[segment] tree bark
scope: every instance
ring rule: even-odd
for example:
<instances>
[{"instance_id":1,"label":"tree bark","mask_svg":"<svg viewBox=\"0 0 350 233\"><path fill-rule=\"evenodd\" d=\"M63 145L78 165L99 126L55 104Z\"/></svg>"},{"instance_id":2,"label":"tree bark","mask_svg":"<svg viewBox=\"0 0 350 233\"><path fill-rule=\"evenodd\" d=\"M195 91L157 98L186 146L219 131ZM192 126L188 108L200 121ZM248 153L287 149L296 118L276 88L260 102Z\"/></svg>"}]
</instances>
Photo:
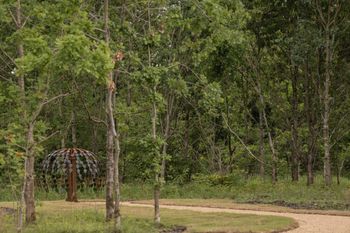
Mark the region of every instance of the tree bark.
<instances>
[{"instance_id":1,"label":"tree bark","mask_svg":"<svg viewBox=\"0 0 350 233\"><path fill-rule=\"evenodd\" d=\"M185 126L184 139L184 148L183 153L186 159L188 159L189 163L188 172L188 182L191 182L192 180L192 175L194 171L194 157L190 155L190 149L189 151L190 143L190 112L188 108L186 108Z\"/></svg>"},{"instance_id":2,"label":"tree bark","mask_svg":"<svg viewBox=\"0 0 350 233\"><path fill-rule=\"evenodd\" d=\"M72 124L71 128L72 142L73 147L76 148L77 146L77 133L76 124L77 126L76 117L76 113L74 109L73 108L72 115Z\"/></svg>"},{"instance_id":3,"label":"tree bark","mask_svg":"<svg viewBox=\"0 0 350 233\"><path fill-rule=\"evenodd\" d=\"M159 204L160 192L160 173L158 170L158 165L162 165L160 164L155 164L156 167L154 172L155 172L154 194L154 221L157 226L160 226L160 208ZM157 105L156 101L157 85L158 84L154 83L152 91L152 123L152 135L153 143L156 144L157 142ZM150 6L150 2L148 2L148 7L147 11L148 15L148 32L151 33L151 17ZM148 66L150 67L152 66L151 59L151 49L149 44L148 47ZM155 162L158 163L158 158L155 158ZM158 152L153 156L158 156Z\"/></svg>"},{"instance_id":4,"label":"tree bark","mask_svg":"<svg viewBox=\"0 0 350 233\"><path fill-rule=\"evenodd\" d=\"M31 122L29 125L27 137L27 144L25 166L26 170L25 177L25 188L24 197L26 209L26 221L27 223L31 223L35 221L36 219L35 209L34 188L34 160L35 162L34 153L34 123Z\"/></svg>"},{"instance_id":5,"label":"tree bark","mask_svg":"<svg viewBox=\"0 0 350 233\"><path fill-rule=\"evenodd\" d=\"M264 143L264 136L265 132L264 131L264 127L263 114L261 109L259 109L259 160L260 158L259 165L259 174L261 178L264 178L265 174L265 166L264 161L265 163Z\"/></svg>"},{"instance_id":6,"label":"tree bark","mask_svg":"<svg viewBox=\"0 0 350 233\"><path fill-rule=\"evenodd\" d=\"M19 205L19 213L17 225L17 232L21 232L22 231L23 223L23 204L27 205L25 195L26 197L26 182L28 158L25 155L24 162L24 174L23 184L20 202ZM23 118L26 119L26 114L24 109L25 105L25 83L23 75L20 75L18 81L18 85L20 89L21 102L23 109ZM20 30L22 26L21 17L21 1L17 0L16 11L16 20L15 22L17 30ZM24 56L24 51L23 44L20 42L17 46L17 52L18 58L20 58Z\"/></svg>"},{"instance_id":7,"label":"tree bark","mask_svg":"<svg viewBox=\"0 0 350 233\"><path fill-rule=\"evenodd\" d=\"M77 172L76 157L74 157L70 156L69 159L72 166L72 170L67 172L69 173L68 177L68 190L67 197L66 201L71 202L78 202L77 197ZM72 152L71 153L72 155Z\"/></svg>"},{"instance_id":8,"label":"tree bark","mask_svg":"<svg viewBox=\"0 0 350 233\"><path fill-rule=\"evenodd\" d=\"M113 190L114 182L114 137L116 136L114 120L113 113L113 96L115 93L115 89L113 79L113 74L111 71L108 76L108 86L106 99L107 119L107 141L106 145L107 157L106 180L106 221L110 221L113 217L114 211ZM109 0L104 0L104 12L105 40L107 45L109 45L110 38L109 23Z\"/></svg>"},{"instance_id":9,"label":"tree bark","mask_svg":"<svg viewBox=\"0 0 350 233\"><path fill-rule=\"evenodd\" d=\"M17 30L19 30L21 29L23 25L22 24L21 7L21 1L19 0L17 0L16 13L16 24ZM25 91L25 83L24 78L21 74L18 78L18 84L22 93L26 92ZM17 49L18 57L20 58L24 56L24 48L22 43L20 43L17 45ZM22 97L24 97L23 95Z\"/></svg>"},{"instance_id":10,"label":"tree bark","mask_svg":"<svg viewBox=\"0 0 350 233\"><path fill-rule=\"evenodd\" d=\"M160 208L159 204L160 192L160 175L157 170L155 176L154 195L154 220L157 225L160 225ZM156 102L155 98L153 101L152 120L152 137L154 141L154 143L158 143L156 142L157 138L156 132L157 114L157 109ZM155 85L153 89L155 95L156 92L156 87Z\"/></svg>"},{"instance_id":11,"label":"tree bark","mask_svg":"<svg viewBox=\"0 0 350 233\"><path fill-rule=\"evenodd\" d=\"M324 97L323 101L324 103L323 126L323 130L324 152L324 177L326 185L331 185L332 181L331 172L331 166L330 143L329 121L330 113L330 96L331 74L332 50L331 52L330 30L327 26L325 32L326 40L325 52L326 54L325 65L325 69L324 92Z\"/></svg>"},{"instance_id":12,"label":"tree bark","mask_svg":"<svg viewBox=\"0 0 350 233\"><path fill-rule=\"evenodd\" d=\"M160 178L163 180L165 180L166 165L167 147L168 144L167 144L169 136L170 130L171 119L172 111L173 107L174 97L173 95L169 93L168 95L167 102L167 109L165 117L165 121L164 138L164 142L162 150L162 158L161 171Z\"/></svg>"},{"instance_id":13,"label":"tree bark","mask_svg":"<svg viewBox=\"0 0 350 233\"><path fill-rule=\"evenodd\" d=\"M114 191L115 199L114 208L115 228L117 232L120 232L121 230L121 221L120 202L120 186L119 171L119 167L120 147L120 143L119 136L118 134L115 138L115 148L114 169Z\"/></svg>"},{"instance_id":14,"label":"tree bark","mask_svg":"<svg viewBox=\"0 0 350 233\"><path fill-rule=\"evenodd\" d=\"M34 126L35 122L31 122L26 125L27 129L26 142L26 146L24 170L24 179L22 193L22 197L20 202L19 215L17 230L19 232L21 232L23 223L22 217L23 209L23 201L25 205L25 215L26 223L33 223L36 219L35 209L34 190L34 140ZM18 80L18 84L20 89L21 98L21 102L23 109L23 118L26 119L27 118L27 114L25 110L26 103L25 100L25 83L24 76L20 75ZM21 10L21 1L17 0L16 9L16 18L15 23L18 31L23 27L22 21ZM18 57L21 58L24 56L24 49L23 44L21 41L17 46Z\"/></svg>"},{"instance_id":15,"label":"tree bark","mask_svg":"<svg viewBox=\"0 0 350 233\"><path fill-rule=\"evenodd\" d=\"M331 154L330 152L331 148L330 125L329 127L331 108L331 83L334 76L333 73L333 61L335 48L335 39L337 27L339 13L341 8L341 1L328 0L323 6L322 1L315 1L315 9L318 13L318 21L321 25L323 30L325 59L324 64L323 96L323 128L324 170L324 181L327 186L331 185L332 181L331 166Z\"/></svg>"},{"instance_id":16,"label":"tree bark","mask_svg":"<svg viewBox=\"0 0 350 233\"><path fill-rule=\"evenodd\" d=\"M266 114L265 107L265 103L261 88L260 82L258 80L257 86L261 108L264 124L266 128L268 136L268 140L272 155L272 173L271 175L272 179L272 183L276 183L277 181L277 168L276 170L277 163L276 152L273 139L272 137L271 130L269 126Z\"/></svg>"},{"instance_id":17,"label":"tree bark","mask_svg":"<svg viewBox=\"0 0 350 233\"><path fill-rule=\"evenodd\" d=\"M313 97L315 93L314 89L311 84L312 82L309 72L311 71L309 71L308 60L306 63L305 74L306 72L305 79L305 88L306 92L305 99L305 110L307 125L309 133L307 141L307 158L306 156L307 164L307 184L308 186L313 184L314 182L313 167L313 162L315 155L315 148L316 138L317 136L314 128L315 126L315 112L316 110L314 106L314 97Z\"/></svg>"},{"instance_id":18,"label":"tree bark","mask_svg":"<svg viewBox=\"0 0 350 233\"><path fill-rule=\"evenodd\" d=\"M298 67L294 66L294 70L292 72L292 123L291 127L292 139L292 160L291 169L292 177L292 181L298 181L299 179L299 166L300 160L299 149L298 128L298 91L297 82L298 84L297 75L298 70L297 72Z\"/></svg>"},{"instance_id":19,"label":"tree bark","mask_svg":"<svg viewBox=\"0 0 350 233\"><path fill-rule=\"evenodd\" d=\"M340 179L343 167L344 167L345 159L342 159L338 165L337 168L337 184L340 185Z\"/></svg>"},{"instance_id":20,"label":"tree bark","mask_svg":"<svg viewBox=\"0 0 350 233\"><path fill-rule=\"evenodd\" d=\"M114 165L114 221L115 231L117 232L121 232L121 220L120 201L120 185L119 172L119 168L120 150L121 152L120 145L120 135L118 131L118 126L116 118L115 120L115 126L117 134L116 134L114 138L115 140L115 144ZM114 77L114 81L116 85L116 89L118 83L119 71L117 70L116 69ZM113 100L113 106L117 105L116 104L116 95L114 92L112 102Z\"/></svg>"},{"instance_id":21,"label":"tree bark","mask_svg":"<svg viewBox=\"0 0 350 233\"><path fill-rule=\"evenodd\" d=\"M66 147L65 138L65 130L62 129L63 127L60 129L61 143L61 148L65 148ZM59 105L59 115L62 120L63 118L63 112L62 110L63 100L60 100Z\"/></svg>"}]
</instances>

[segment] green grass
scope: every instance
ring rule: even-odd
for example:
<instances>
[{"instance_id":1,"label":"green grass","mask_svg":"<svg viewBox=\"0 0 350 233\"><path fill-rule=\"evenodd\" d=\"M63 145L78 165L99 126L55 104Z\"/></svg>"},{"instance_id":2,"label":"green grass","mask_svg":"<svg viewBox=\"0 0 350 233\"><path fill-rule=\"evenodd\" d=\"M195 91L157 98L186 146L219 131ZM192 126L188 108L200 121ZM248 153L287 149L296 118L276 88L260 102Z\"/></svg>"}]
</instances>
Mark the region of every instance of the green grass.
<instances>
[{"instance_id":1,"label":"green grass","mask_svg":"<svg viewBox=\"0 0 350 233\"><path fill-rule=\"evenodd\" d=\"M294 220L286 217L249 215L245 214L215 213L203 213L191 211L161 209L162 224L167 228L176 225L187 226L188 233L203 232L274 232L293 228L297 225ZM104 218L104 203L98 202L91 202L69 203L62 201L52 201L50 202L41 202L37 209L38 218L36 223L25 228L24 233L106 233L113 232L112 224L106 224ZM122 207L123 219L122 217L123 233L155 233L160 231L152 224L153 215L153 209L145 207ZM10 233L15 232L15 221L14 217L7 216L0 221L0 232L5 233ZM11 204L0 203L0 206L11 206Z\"/></svg>"},{"instance_id":2,"label":"green grass","mask_svg":"<svg viewBox=\"0 0 350 233\"><path fill-rule=\"evenodd\" d=\"M238 182L219 184L213 184L209 182L195 182L181 185L168 183L162 189L161 198L172 199L192 198L195 199L230 199L242 203L260 203L287 206L295 208L324 209L350 210L350 180L342 177L340 186L334 183L331 187L324 186L322 177L320 176L315 178L315 184L309 187L306 186L305 176L297 183L293 183L288 179L280 179L277 184L272 185L270 181L263 181L259 178L252 178ZM122 194L122 200L139 200L152 199L153 195L152 184L144 184L136 183L134 184L123 184L121 192ZM39 200L57 200L64 199L66 194L64 190L60 192L51 191L48 193L37 188L35 196ZM105 198L104 189L97 190L89 189L85 189L78 192L79 199L86 199ZM0 191L0 201L9 201L14 200L12 193L5 190Z\"/></svg>"}]
</instances>

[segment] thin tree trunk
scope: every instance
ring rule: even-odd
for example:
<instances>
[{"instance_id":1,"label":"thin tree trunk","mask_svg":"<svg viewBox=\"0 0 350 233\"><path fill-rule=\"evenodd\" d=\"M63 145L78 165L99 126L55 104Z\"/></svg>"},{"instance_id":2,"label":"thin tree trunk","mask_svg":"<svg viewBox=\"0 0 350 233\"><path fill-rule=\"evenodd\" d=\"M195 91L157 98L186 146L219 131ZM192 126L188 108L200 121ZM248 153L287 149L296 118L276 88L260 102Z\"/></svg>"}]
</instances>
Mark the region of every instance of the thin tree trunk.
<instances>
[{"instance_id":1,"label":"thin tree trunk","mask_svg":"<svg viewBox=\"0 0 350 233\"><path fill-rule=\"evenodd\" d=\"M115 137L115 144L114 165L114 223L115 231L117 232L121 232L121 220L120 201L120 187L119 170L119 166L120 150L121 152L120 145L120 135L118 131L118 127L117 120L115 120L115 126L117 133ZM116 85L116 89L118 83L119 71L117 70L116 69L114 77L114 81ZM116 95L114 92L112 100L113 102L113 106L117 105L116 104Z\"/></svg>"},{"instance_id":2,"label":"thin tree trunk","mask_svg":"<svg viewBox=\"0 0 350 233\"><path fill-rule=\"evenodd\" d=\"M16 13L16 23L15 21L18 30L20 30L21 29L23 25L22 24L21 7L21 1L19 0L17 0ZM25 93L25 83L24 78L21 74L18 78L18 82L20 89L22 93ZM17 45L17 49L18 57L20 58L24 56L24 48L22 43L20 43ZM24 97L23 95L22 97Z\"/></svg>"},{"instance_id":3,"label":"thin tree trunk","mask_svg":"<svg viewBox=\"0 0 350 233\"><path fill-rule=\"evenodd\" d=\"M122 183L124 180L126 169L126 165L125 158L127 157L128 149L126 146L124 146L123 151L124 152L120 154L122 166L121 177L120 179ZM131 91L131 85L129 79L127 82L127 91L126 102L128 109L131 105L132 94ZM126 140L127 140L128 136L129 136L128 132L125 132L124 136L123 134L123 139ZM128 117L126 120L126 124L129 128L130 125L130 121Z\"/></svg>"},{"instance_id":4,"label":"thin tree trunk","mask_svg":"<svg viewBox=\"0 0 350 233\"><path fill-rule=\"evenodd\" d=\"M113 113L113 97L115 89L113 79L113 74L111 71L108 76L108 86L106 99L107 119L107 143L106 147L107 155L106 181L106 221L110 221L113 217L114 211L113 190L114 182L114 137L116 136L114 120ZM110 38L109 23L109 0L104 0L104 13L105 35L105 40L108 45Z\"/></svg>"},{"instance_id":5,"label":"thin tree trunk","mask_svg":"<svg viewBox=\"0 0 350 233\"><path fill-rule=\"evenodd\" d=\"M274 144L271 133L271 129L269 127L265 109L265 103L261 88L260 82L258 80L257 86L261 108L263 118L264 122L267 132L268 136L268 140L272 155L272 173L271 175L272 179L272 183L276 183L277 181L277 171L276 167L277 163L276 152Z\"/></svg>"},{"instance_id":6,"label":"thin tree trunk","mask_svg":"<svg viewBox=\"0 0 350 233\"><path fill-rule=\"evenodd\" d=\"M325 69L324 92L324 103L323 126L323 130L324 152L324 174L325 184L327 185L331 185L332 180L331 173L331 166L330 143L329 123L330 111L330 99L331 71L331 60L332 62L331 53L332 53L331 49L331 45L329 28L326 28L326 42L325 51L326 55L325 64Z\"/></svg>"},{"instance_id":7,"label":"thin tree trunk","mask_svg":"<svg viewBox=\"0 0 350 233\"><path fill-rule=\"evenodd\" d=\"M260 158L259 165L259 174L261 178L264 178L265 174L265 161L264 144L264 133L265 135L264 129L263 114L261 109L259 109L259 160Z\"/></svg>"},{"instance_id":8,"label":"thin tree trunk","mask_svg":"<svg viewBox=\"0 0 350 233\"><path fill-rule=\"evenodd\" d=\"M19 232L21 232L23 224L22 214L23 212L23 203L24 201L26 211L25 212L26 219L26 223L30 223L34 222L36 218L35 211L34 188L34 123L32 122L27 126L28 128L26 142L27 143L26 148L25 160L24 171L24 180L23 184L22 197L20 202L19 215L17 230ZM20 75L18 80L18 84L20 88L21 96L21 102L23 106L23 116L25 120L27 118L25 110L25 83L24 76ZM23 27L22 23L21 8L21 1L17 0L16 11L16 21L15 21L17 29L19 30ZM19 43L17 46L17 51L19 59L24 56L24 51L23 44Z\"/></svg>"},{"instance_id":9,"label":"thin tree trunk","mask_svg":"<svg viewBox=\"0 0 350 233\"><path fill-rule=\"evenodd\" d=\"M65 148L66 147L65 138L65 130L61 129L60 128L61 144L61 148ZM62 120L63 117L62 105L63 100L60 100L59 105L59 115Z\"/></svg>"},{"instance_id":10,"label":"thin tree trunk","mask_svg":"<svg viewBox=\"0 0 350 233\"><path fill-rule=\"evenodd\" d=\"M292 123L291 127L292 139L292 163L291 167L292 177L292 181L298 181L299 179L299 149L298 128L298 108L297 77L297 67L295 66L293 71L292 72Z\"/></svg>"},{"instance_id":11,"label":"thin tree trunk","mask_svg":"<svg viewBox=\"0 0 350 233\"><path fill-rule=\"evenodd\" d=\"M255 89L259 97L260 107L261 112L262 114L263 120L266 130L268 136L268 140L272 155L272 165L271 163L272 172L271 176L272 178L272 182L274 185L277 181L277 167L276 169L277 163L277 159L276 152L273 139L272 136L271 130L269 126L266 114L265 107L265 102L263 94L261 85L260 80L261 79L259 62L260 62L258 58L260 57L260 48L258 48L257 51L255 58L257 58L256 62L251 62L255 75L257 80L254 86Z\"/></svg>"},{"instance_id":12,"label":"thin tree trunk","mask_svg":"<svg viewBox=\"0 0 350 233\"><path fill-rule=\"evenodd\" d=\"M96 154L98 150L98 134L97 129L95 124L93 123L92 129L93 131L92 137L92 141L91 143L93 147L92 151Z\"/></svg>"},{"instance_id":13,"label":"thin tree trunk","mask_svg":"<svg viewBox=\"0 0 350 233\"><path fill-rule=\"evenodd\" d=\"M164 139L165 141L163 145L162 152L162 158L161 173L161 177L160 177L164 182L165 178L166 166L167 146L169 144L167 144L169 136L170 130L171 119L173 104L174 100L174 96L172 94L168 94L167 103L167 111L165 117L165 122Z\"/></svg>"},{"instance_id":14,"label":"thin tree trunk","mask_svg":"<svg viewBox=\"0 0 350 233\"><path fill-rule=\"evenodd\" d=\"M26 162L25 166L26 170L25 177L25 188L24 197L26 209L26 221L27 223L31 223L35 221L36 219L35 210L34 189L34 160L35 162L34 153L34 123L30 123L29 125L27 137Z\"/></svg>"},{"instance_id":15,"label":"thin tree trunk","mask_svg":"<svg viewBox=\"0 0 350 233\"><path fill-rule=\"evenodd\" d=\"M25 199L26 183L26 178L24 175L22 191L21 193L21 197L19 205L18 216L17 229L17 233L18 233L22 232L23 224L23 204L25 203ZM27 168L26 170L27 161L27 157L25 157L24 160L24 174L27 174Z\"/></svg>"},{"instance_id":16,"label":"thin tree trunk","mask_svg":"<svg viewBox=\"0 0 350 233\"><path fill-rule=\"evenodd\" d=\"M337 184L340 185L340 179L343 167L344 167L344 163L345 161L343 158L337 168L338 169L337 174Z\"/></svg>"},{"instance_id":17,"label":"thin tree trunk","mask_svg":"<svg viewBox=\"0 0 350 233\"><path fill-rule=\"evenodd\" d=\"M154 193L154 220L157 225L161 224L160 223L160 209L159 205L160 191L160 179L159 174L156 170L155 178ZM152 122L152 137L154 141L154 143L158 143L156 142L157 138L156 132L157 114L157 109L156 102L155 98L153 101ZM153 90L154 92L155 95L156 89L155 85Z\"/></svg>"},{"instance_id":18,"label":"thin tree trunk","mask_svg":"<svg viewBox=\"0 0 350 233\"><path fill-rule=\"evenodd\" d=\"M73 108L72 115L72 123L71 130L72 140L72 144L74 148L77 147L77 133L76 124L77 126L76 117L76 113L74 109Z\"/></svg>"},{"instance_id":19,"label":"thin tree trunk","mask_svg":"<svg viewBox=\"0 0 350 233\"><path fill-rule=\"evenodd\" d=\"M23 205L26 204L25 201L26 184L27 164L27 157L25 157L24 162L24 174L23 185L22 189L21 198L19 202L18 218L17 227L17 232L21 232L22 231L23 223ZM20 89L21 102L24 108L25 106L25 83L23 75L20 75L18 79L18 84L20 88ZM16 13L16 20L15 22L18 30L20 30L22 26L21 17L21 1L17 0ZM17 49L18 57L20 58L24 56L24 50L23 45L24 44L20 43L17 45ZM26 118L26 114L23 107L23 118L25 119Z\"/></svg>"},{"instance_id":20,"label":"thin tree trunk","mask_svg":"<svg viewBox=\"0 0 350 233\"><path fill-rule=\"evenodd\" d=\"M194 159L192 155L191 157L189 153L190 139L190 114L189 109L186 109L185 127L184 138L184 149L183 153L186 159L188 159L189 163L188 174L188 180L189 182L192 181L192 174L194 170Z\"/></svg>"},{"instance_id":21,"label":"thin tree trunk","mask_svg":"<svg viewBox=\"0 0 350 233\"><path fill-rule=\"evenodd\" d=\"M120 202L120 186L119 171L119 167L120 147L120 143L119 136L118 134L115 138L115 147L114 169L115 173L114 174L114 191L115 199L114 208L115 228L117 232L120 232L121 230L121 221Z\"/></svg>"},{"instance_id":22,"label":"thin tree trunk","mask_svg":"<svg viewBox=\"0 0 350 233\"><path fill-rule=\"evenodd\" d=\"M160 208L159 204L160 192L160 175L158 171L156 169L155 174L154 195L154 221L157 226L161 225L160 224ZM153 96L152 105L152 133L153 143L157 143L157 109L156 98L157 88L156 84L154 84L152 92ZM151 17L150 6L150 2L148 2L148 31L150 34L151 30ZM150 67L152 66L151 61L151 49L149 45L148 46L148 66ZM157 162L158 162L158 158L155 158ZM159 155L154 155L157 156Z\"/></svg>"},{"instance_id":23,"label":"thin tree trunk","mask_svg":"<svg viewBox=\"0 0 350 233\"><path fill-rule=\"evenodd\" d=\"M234 153L235 149L232 147L231 138L231 133L228 133L227 136L227 142L228 148L229 160L228 167L227 171L231 173L233 169L234 157ZM225 98L226 112L227 122L231 122L230 121L229 104L227 94Z\"/></svg>"},{"instance_id":24,"label":"thin tree trunk","mask_svg":"<svg viewBox=\"0 0 350 233\"><path fill-rule=\"evenodd\" d=\"M318 13L318 21L321 25L323 29L324 40L325 44L324 47L325 57L324 66L323 95L323 123L324 165L324 179L327 186L331 185L332 181L331 166L331 156L330 149L331 151L330 125L329 127L331 108L331 83L333 76L333 58L335 39L335 35L337 27L337 21L341 7L341 1L328 0L325 5L323 5L321 1L315 1L315 6ZM325 9L324 6L327 6Z\"/></svg>"},{"instance_id":25,"label":"thin tree trunk","mask_svg":"<svg viewBox=\"0 0 350 233\"><path fill-rule=\"evenodd\" d=\"M315 149L316 135L314 127L315 122L314 118L316 109L314 107L313 94L314 96L315 92L311 84L311 78L309 74L309 72L308 61L306 62L305 89L306 89L305 104L306 119L308 127L309 135L307 141L307 184L308 186L313 184L314 182L313 169L313 162L315 155Z\"/></svg>"}]
</instances>

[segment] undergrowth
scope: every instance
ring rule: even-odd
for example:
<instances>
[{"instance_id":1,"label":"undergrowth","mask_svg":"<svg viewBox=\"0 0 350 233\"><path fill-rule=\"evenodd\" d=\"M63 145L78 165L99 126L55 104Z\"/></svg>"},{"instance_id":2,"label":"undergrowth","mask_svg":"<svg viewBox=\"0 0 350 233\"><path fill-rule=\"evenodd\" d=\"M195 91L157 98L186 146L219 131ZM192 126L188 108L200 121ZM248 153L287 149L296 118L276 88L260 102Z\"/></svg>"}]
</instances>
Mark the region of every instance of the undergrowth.
<instances>
[{"instance_id":1,"label":"undergrowth","mask_svg":"<svg viewBox=\"0 0 350 233\"><path fill-rule=\"evenodd\" d=\"M340 185L334 184L329 187L325 186L321 176L315 178L315 184L309 187L305 185L305 177L301 177L300 182L292 182L288 179L281 179L274 185L268 180L263 180L259 178L240 179L236 177L234 181L230 183L229 178L223 181L224 178L216 176L196 178L192 183L181 184L167 183L162 187L161 198L167 199L192 198L198 198L205 199L214 198L218 199L222 198L231 199L237 202L248 203L263 203L274 204L298 208L327 209L350 209L350 180L342 177ZM121 186L122 200L141 200L153 198L153 189L152 184L146 183L128 183ZM47 192L42 189L36 189L35 196L37 200L57 200L64 199L66 195L65 190L50 190ZM103 199L105 196L105 189L86 188L78 190L78 199ZM11 201L16 199L14 193L3 189L0 193L0 201Z\"/></svg>"}]
</instances>

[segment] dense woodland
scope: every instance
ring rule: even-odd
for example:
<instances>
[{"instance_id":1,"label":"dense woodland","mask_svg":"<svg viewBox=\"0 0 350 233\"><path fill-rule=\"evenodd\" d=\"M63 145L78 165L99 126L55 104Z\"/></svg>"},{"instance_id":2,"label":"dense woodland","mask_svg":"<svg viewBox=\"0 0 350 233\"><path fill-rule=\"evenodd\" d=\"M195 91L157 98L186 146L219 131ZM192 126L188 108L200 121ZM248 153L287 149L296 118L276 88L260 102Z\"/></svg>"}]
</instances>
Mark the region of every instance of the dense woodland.
<instances>
[{"instance_id":1,"label":"dense woodland","mask_svg":"<svg viewBox=\"0 0 350 233\"><path fill-rule=\"evenodd\" d=\"M83 179L86 184L106 188L107 220L119 215L119 182L153 183L155 199L159 198L163 183L183 184L198 179L223 179L238 176L247 178L259 176L267 182L277 183L281 176L297 182L302 175L307 177L305 185L312 185L316 174L323 175L325 185L336 185L340 176L350 176L350 7L350 0L108 0L102 1L90 0L0 0L0 188L16 189L26 206L26 221L35 221L34 202L35 189L46 187L41 164L45 156L54 150L67 147L78 147L92 151L97 155L99 172L94 180ZM64 185L64 179L58 180L54 185ZM160 222L157 210L154 221Z\"/></svg>"}]
</instances>

